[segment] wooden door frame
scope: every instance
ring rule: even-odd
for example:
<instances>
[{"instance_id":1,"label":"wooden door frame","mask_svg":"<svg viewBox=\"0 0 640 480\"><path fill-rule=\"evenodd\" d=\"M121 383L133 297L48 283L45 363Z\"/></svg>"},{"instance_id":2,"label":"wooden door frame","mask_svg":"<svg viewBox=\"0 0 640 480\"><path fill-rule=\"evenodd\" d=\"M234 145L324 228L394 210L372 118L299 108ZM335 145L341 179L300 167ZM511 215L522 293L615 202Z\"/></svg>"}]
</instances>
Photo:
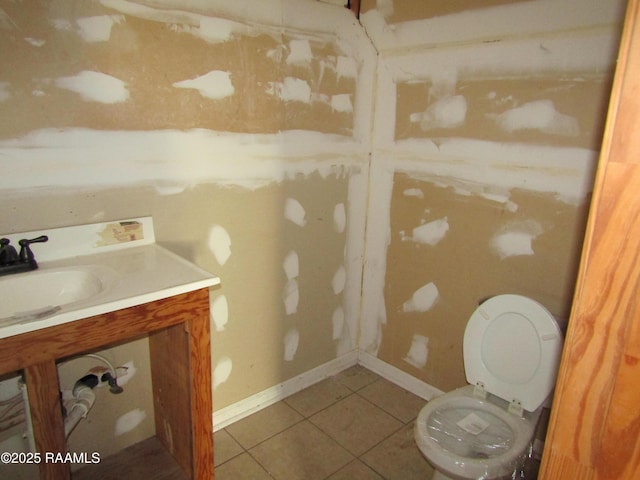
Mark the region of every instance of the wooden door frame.
<instances>
[{"instance_id":1,"label":"wooden door frame","mask_svg":"<svg viewBox=\"0 0 640 480\"><path fill-rule=\"evenodd\" d=\"M625 20L592 202L573 305L559 373L539 479L612 479L629 480L640 477L640 31L639 16L640 0L630 0Z\"/></svg>"}]
</instances>

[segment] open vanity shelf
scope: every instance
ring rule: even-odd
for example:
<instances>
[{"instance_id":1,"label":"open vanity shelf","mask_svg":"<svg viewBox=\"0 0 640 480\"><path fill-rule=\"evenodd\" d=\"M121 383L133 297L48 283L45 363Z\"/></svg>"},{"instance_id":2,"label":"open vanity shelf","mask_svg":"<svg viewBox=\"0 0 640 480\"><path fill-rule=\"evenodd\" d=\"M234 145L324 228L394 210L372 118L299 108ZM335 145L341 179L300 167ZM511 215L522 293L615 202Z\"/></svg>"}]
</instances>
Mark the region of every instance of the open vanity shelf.
<instances>
[{"instance_id":1,"label":"open vanity shelf","mask_svg":"<svg viewBox=\"0 0 640 480\"><path fill-rule=\"evenodd\" d=\"M19 371L23 372L28 392L35 443L38 452L67 452L62 413L56 361L70 356L108 347L146 336L149 340L156 437L185 473L186 479L213 479L213 442L209 294L207 287L196 290L126 308L8 337L0 340L0 375ZM44 463L39 463L41 480L64 480L72 478L69 463Z\"/></svg>"}]
</instances>

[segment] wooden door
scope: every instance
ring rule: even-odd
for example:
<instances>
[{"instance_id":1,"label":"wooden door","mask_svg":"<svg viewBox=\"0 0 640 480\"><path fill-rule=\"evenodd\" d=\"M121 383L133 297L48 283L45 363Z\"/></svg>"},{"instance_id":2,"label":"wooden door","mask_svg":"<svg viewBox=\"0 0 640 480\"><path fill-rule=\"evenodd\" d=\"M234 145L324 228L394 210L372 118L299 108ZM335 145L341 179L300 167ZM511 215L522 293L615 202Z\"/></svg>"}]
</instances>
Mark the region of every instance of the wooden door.
<instances>
[{"instance_id":1,"label":"wooden door","mask_svg":"<svg viewBox=\"0 0 640 480\"><path fill-rule=\"evenodd\" d=\"M624 27L593 199L575 295L539 478L544 479L640 479L640 49L639 0L630 0Z\"/></svg>"}]
</instances>

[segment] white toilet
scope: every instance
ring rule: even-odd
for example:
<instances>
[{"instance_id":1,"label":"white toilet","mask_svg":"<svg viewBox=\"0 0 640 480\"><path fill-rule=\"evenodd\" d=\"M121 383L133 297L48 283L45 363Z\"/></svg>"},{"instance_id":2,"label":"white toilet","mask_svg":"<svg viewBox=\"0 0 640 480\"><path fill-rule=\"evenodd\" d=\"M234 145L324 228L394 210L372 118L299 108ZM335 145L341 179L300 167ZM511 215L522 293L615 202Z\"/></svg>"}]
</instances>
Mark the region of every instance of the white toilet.
<instances>
[{"instance_id":1,"label":"white toilet","mask_svg":"<svg viewBox=\"0 0 640 480\"><path fill-rule=\"evenodd\" d=\"M563 341L561 332L552 314L537 302L519 295L500 295L483 302L470 317L464 335L464 362L467 381L471 384L430 400L419 414L415 425L415 437L418 447L435 469L434 479L495 479L510 478L526 460L542 408L554 387Z\"/></svg>"}]
</instances>

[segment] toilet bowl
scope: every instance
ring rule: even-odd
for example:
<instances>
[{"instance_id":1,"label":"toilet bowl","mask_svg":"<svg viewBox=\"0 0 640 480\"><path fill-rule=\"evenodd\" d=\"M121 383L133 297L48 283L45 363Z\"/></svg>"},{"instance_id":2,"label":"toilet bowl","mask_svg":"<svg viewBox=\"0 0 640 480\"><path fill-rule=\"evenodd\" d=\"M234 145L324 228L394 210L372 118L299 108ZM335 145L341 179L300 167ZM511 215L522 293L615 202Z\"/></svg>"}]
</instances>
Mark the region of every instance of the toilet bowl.
<instances>
[{"instance_id":1,"label":"toilet bowl","mask_svg":"<svg viewBox=\"0 0 640 480\"><path fill-rule=\"evenodd\" d=\"M437 478L470 479L490 479L511 478L512 473L524 463L533 437L541 409L534 412L524 412L523 417L507 413L508 402L489 394L485 400L474 395L474 387L469 385L431 400L420 412L416 422L415 437L418 447L435 469L442 474Z\"/></svg>"},{"instance_id":2,"label":"toilet bowl","mask_svg":"<svg viewBox=\"0 0 640 480\"><path fill-rule=\"evenodd\" d=\"M492 298L480 305L469 319L464 336L464 361L467 381L471 384L430 400L420 412L415 424L415 439L420 450L435 469L434 479L493 479L510 478L523 464L528 456L543 405L553 389L562 346L562 336L554 317L539 303L520 295L501 295Z\"/></svg>"}]
</instances>

